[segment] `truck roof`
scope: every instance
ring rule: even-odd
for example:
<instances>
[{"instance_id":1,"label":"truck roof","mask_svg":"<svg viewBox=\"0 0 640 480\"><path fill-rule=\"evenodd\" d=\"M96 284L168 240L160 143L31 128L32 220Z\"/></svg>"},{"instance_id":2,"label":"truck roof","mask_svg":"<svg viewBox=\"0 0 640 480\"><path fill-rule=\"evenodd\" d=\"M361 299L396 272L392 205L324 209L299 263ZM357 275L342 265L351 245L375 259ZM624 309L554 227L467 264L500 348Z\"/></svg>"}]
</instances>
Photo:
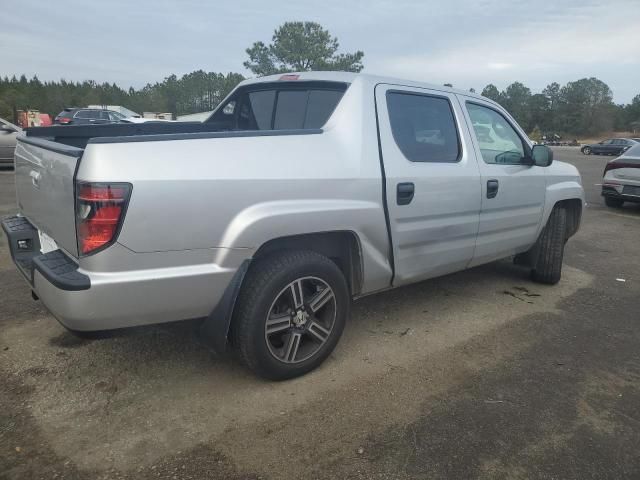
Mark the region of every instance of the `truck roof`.
<instances>
[{"instance_id":1,"label":"truck roof","mask_svg":"<svg viewBox=\"0 0 640 480\"><path fill-rule=\"evenodd\" d=\"M357 80L375 85L379 83L394 84L413 87L430 89L450 92L482 99L491 102L491 100L478 94L463 90L430 83L410 80L393 77L389 77L363 73L358 73L335 71L305 71L301 72L290 72L248 79L240 83L240 85L247 85L251 84L284 80L295 81L295 80L306 81L330 81L352 83Z\"/></svg>"}]
</instances>

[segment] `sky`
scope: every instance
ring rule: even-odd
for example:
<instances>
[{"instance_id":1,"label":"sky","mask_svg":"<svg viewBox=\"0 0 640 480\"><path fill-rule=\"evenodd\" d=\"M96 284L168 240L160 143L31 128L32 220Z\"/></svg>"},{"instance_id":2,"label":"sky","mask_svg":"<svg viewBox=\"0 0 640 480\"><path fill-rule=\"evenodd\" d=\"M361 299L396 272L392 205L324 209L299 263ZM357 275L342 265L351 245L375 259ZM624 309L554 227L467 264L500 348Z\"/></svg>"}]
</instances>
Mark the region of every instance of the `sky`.
<instances>
[{"instance_id":1,"label":"sky","mask_svg":"<svg viewBox=\"0 0 640 480\"><path fill-rule=\"evenodd\" d=\"M404 78L438 84L451 83L458 88L480 90L491 82L501 89L515 81L525 83L535 94L554 81L562 84L593 75L610 85L616 103L627 103L640 92L640 0L446 0L442 1L390 0L255 1L177 0L0 0L0 75L37 75L42 80L86 80L115 82L122 87L139 87L158 81L173 73L180 75L199 69L218 72L236 72L251 76L242 64L248 58L244 50L258 40L269 42L275 29L285 21L317 21L338 38L341 52L364 51L364 72Z\"/></svg>"}]
</instances>

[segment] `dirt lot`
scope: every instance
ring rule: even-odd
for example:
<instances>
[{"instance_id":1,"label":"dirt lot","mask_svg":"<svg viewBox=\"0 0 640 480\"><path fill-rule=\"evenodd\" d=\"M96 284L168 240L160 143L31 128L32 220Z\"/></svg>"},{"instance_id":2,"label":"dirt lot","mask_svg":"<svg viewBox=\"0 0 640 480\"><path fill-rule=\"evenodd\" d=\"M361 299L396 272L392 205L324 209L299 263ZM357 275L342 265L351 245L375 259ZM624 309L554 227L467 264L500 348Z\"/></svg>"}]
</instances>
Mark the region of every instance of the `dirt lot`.
<instances>
[{"instance_id":1,"label":"dirt lot","mask_svg":"<svg viewBox=\"0 0 640 480\"><path fill-rule=\"evenodd\" d=\"M589 204L580 233L568 243L563 280L554 288L532 284L522 270L505 261L364 299L355 304L353 317L337 350L321 369L303 378L279 384L258 380L230 359L217 358L195 340L190 325L145 328L126 336L99 340L80 340L64 330L42 306L31 299L29 290L11 263L4 237L0 241L0 479L135 479L166 478L170 479L443 478L640 478L640 206L630 206L618 211L604 208L597 186L606 157L580 155L575 148L556 148L556 158L572 162L581 170ZM14 211L13 172L1 172L0 177L0 216Z\"/></svg>"}]
</instances>

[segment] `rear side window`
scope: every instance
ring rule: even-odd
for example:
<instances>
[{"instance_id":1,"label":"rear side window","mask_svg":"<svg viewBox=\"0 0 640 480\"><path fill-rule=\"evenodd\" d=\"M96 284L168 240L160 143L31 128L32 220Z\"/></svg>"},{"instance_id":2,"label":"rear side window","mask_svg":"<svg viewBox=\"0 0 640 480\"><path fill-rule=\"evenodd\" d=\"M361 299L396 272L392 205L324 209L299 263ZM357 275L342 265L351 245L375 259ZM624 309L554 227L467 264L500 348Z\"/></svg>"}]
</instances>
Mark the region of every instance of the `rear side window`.
<instances>
[{"instance_id":1,"label":"rear side window","mask_svg":"<svg viewBox=\"0 0 640 480\"><path fill-rule=\"evenodd\" d=\"M409 93L387 92L387 103L392 134L397 145L407 159L413 162L436 162L453 163L460 160L460 142L451 105L448 98Z\"/></svg>"},{"instance_id":2,"label":"rear side window","mask_svg":"<svg viewBox=\"0 0 640 480\"><path fill-rule=\"evenodd\" d=\"M75 114L75 118L86 119L95 119L99 118L99 112L90 110L80 110Z\"/></svg>"}]
</instances>

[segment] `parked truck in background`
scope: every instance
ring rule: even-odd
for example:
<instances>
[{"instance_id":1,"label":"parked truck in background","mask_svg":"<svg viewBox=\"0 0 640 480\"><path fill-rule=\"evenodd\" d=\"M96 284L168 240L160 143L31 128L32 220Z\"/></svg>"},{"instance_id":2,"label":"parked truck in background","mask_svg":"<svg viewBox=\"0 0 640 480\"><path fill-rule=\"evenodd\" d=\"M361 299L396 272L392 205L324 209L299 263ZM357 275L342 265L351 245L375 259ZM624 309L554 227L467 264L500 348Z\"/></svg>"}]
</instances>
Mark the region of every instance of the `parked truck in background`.
<instances>
[{"instance_id":1,"label":"parked truck in background","mask_svg":"<svg viewBox=\"0 0 640 480\"><path fill-rule=\"evenodd\" d=\"M556 160L547 146L534 145L505 109L485 97L444 87L368 75L332 72L305 72L242 82L204 122L35 128L19 138L15 162L19 214L2 222L14 260L34 292L65 327L80 333L187 319L202 319L201 332L217 351L232 343L245 364L259 375L273 379L294 378L320 365L337 344L349 315L352 299L512 256L530 270L534 281L552 284L560 280L565 243L579 228L584 195L576 168Z\"/></svg>"}]
</instances>

